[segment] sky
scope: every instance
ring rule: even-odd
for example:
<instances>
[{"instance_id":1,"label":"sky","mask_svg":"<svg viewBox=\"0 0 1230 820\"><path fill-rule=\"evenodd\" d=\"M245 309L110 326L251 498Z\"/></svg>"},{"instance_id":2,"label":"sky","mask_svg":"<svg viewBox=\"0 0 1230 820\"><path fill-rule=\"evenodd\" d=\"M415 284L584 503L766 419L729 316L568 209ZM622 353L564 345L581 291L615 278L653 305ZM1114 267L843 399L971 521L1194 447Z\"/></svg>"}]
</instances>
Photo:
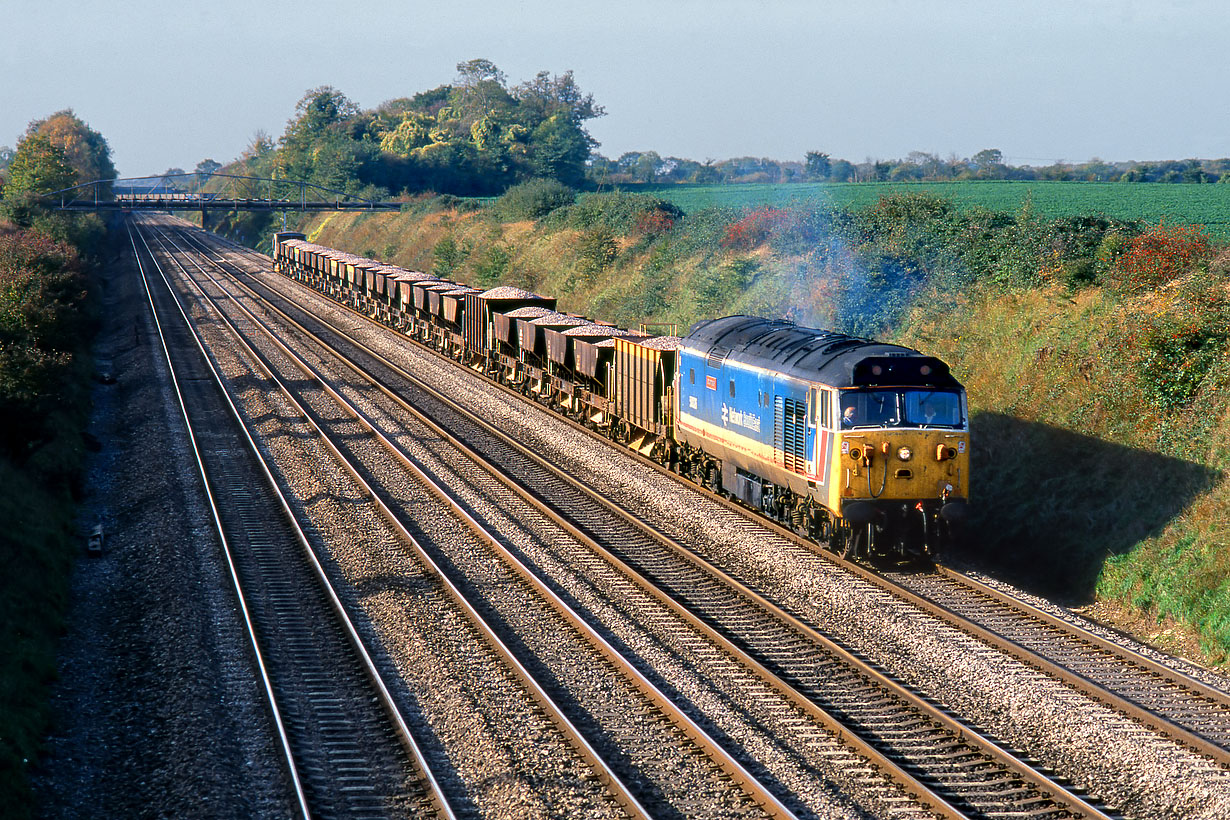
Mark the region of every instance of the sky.
<instances>
[{"instance_id":1,"label":"sky","mask_svg":"<svg viewBox=\"0 0 1230 820\"><path fill-rule=\"evenodd\" d=\"M494 61L513 86L545 70L557 75L571 69L579 84L607 113L588 124L604 156L642 150L698 160L751 156L800 161L811 149L853 161L904 158L911 150L965 158L985 148L998 148L1011 164L1230 157L1230 4L1220 0L842 0L575 0L571 2L454 0L205 0L191 4L142 0L6 0L0 7L0 145L15 146L29 122L69 107L109 141L120 176L137 176L236 158L260 131L279 138L306 90L331 84L364 109L454 81L457 63L480 57Z\"/></svg>"}]
</instances>

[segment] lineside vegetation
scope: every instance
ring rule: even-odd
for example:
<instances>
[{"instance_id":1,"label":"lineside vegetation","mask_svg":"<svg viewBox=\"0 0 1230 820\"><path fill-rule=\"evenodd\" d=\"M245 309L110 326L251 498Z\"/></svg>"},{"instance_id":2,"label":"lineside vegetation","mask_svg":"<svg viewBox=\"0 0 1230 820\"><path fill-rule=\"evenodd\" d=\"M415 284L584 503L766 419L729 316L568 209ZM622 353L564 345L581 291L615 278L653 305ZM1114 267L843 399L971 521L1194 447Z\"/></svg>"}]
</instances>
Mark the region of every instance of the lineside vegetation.
<instances>
[{"instance_id":1,"label":"lineside vegetation","mask_svg":"<svg viewBox=\"0 0 1230 820\"><path fill-rule=\"evenodd\" d=\"M1009 212L966 206L931 194L894 192L859 208L768 206L741 209L714 207L688 212L662 196L617 191L571 198L537 183L486 205L423 197L397 215L339 214L313 218L302 225L311 240L478 284L509 283L558 296L563 308L634 327L640 322L675 323L683 330L696 319L737 312L780 317L906 343L949 361L969 389L973 410L977 518L962 557L1067 603L1117 602L1160 623L1172 619L1200 638L1207 659L1225 663L1230 646L1230 598L1222 517L1230 498L1225 476L1230 456L1229 251L1201 227L1091 215L1044 216L1028 205Z\"/></svg>"},{"instance_id":2,"label":"lineside vegetation","mask_svg":"<svg viewBox=\"0 0 1230 820\"><path fill-rule=\"evenodd\" d=\"M41 209L33 197L82 179L115 178L106 141L69 110L32 123L11 160L0 211L0 523L0 642L5 650L0 655L0 801L6 817L27 818L34 810L27 778L52 722L46 696L57 675L56 651L69 605L69 576L82 544L75 521L85 451L92 364L88 348L97 323L97 311L90 306L88 271L103 248L104 225L95 215L58 215Z\"/></svg>"}]
</instances>

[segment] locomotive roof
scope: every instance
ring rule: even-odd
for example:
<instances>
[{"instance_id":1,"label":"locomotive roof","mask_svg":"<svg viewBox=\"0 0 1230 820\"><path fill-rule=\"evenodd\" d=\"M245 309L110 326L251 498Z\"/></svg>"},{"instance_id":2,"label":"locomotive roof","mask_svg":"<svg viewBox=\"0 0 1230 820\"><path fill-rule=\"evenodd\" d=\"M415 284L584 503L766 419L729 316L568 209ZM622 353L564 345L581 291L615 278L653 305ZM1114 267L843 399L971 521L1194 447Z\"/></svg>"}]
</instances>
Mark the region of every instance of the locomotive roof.
<instances>
[{"instance_id":1,"label":"locomotive roof","mask_svg":"<svg viewBox=\"0 0 1230 820\"><path fill-rule=\"evenodd\" d=\"M911 348L848 335L836 331L799 327L788 321L745 316L731 316L697 323L685 338L682 346L709 358L710 362L728 359L808 381L819 381L839 388L877 384L892 385L926 385L938 387L960 387L945 363Z\"/></svg>"}]
</instances>

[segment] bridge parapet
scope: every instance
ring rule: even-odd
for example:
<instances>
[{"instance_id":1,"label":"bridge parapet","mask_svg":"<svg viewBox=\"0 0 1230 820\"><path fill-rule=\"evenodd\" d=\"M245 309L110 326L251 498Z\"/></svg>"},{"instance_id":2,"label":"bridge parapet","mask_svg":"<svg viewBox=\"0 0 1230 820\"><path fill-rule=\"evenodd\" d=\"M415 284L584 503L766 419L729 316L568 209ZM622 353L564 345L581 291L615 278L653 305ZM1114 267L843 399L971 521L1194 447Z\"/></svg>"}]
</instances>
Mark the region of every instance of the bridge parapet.
<instances>
[{"instance_id":1,"label":"bridge parapet","mask_svg":"<svg viewBox=\"0 0 1230 820\"><path fill-rule=\"evenodd\" d=\"M296 180L274 179L219 173L194 173L93 181L42 196L50 207L73 211L122 210L278 211L399 210L402 203L393 201L373 201L351 194Z\"/></svg>"}]
</instances>

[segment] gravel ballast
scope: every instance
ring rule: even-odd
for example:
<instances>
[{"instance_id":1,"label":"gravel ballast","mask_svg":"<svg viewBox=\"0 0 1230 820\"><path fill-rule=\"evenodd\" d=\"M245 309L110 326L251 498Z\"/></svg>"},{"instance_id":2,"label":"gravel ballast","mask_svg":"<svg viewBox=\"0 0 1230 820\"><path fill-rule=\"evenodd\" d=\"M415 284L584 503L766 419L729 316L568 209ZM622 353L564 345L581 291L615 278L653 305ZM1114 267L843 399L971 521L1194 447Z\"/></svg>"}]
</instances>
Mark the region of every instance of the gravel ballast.
<instances>
[{"instance_id":1,"label":"gravel ballast","mask_svg":"<svg viewBox=\"0 0 1230 820\"><path fill-rule=\"evenodd\" d=\"M673 529L715 561L901 677L952 707L955 711L1087 787L1121 811L1136 817L1230 817L1230 775L1201 757L1130 722L1119 715L856 580L816 556L761 529L749 529L739 517L574 430L536 408L498 393L476 378L372 325L367 327L322 298L286 279L276 278L278 289L295 292L318 312L359 330L365 341L464 402L576 474L589 474L615 495L657 521L674 522Z\"/></svg>"},{"instance_id":2,"label":"gravel ballast","mask_svg":"<svg viewBox=\"0 0 1230 820\"><path fill-rule=\"evenodd\" d=\"M112 262L95 281L103 296L105 322L94 348L99 368L115 374L115 384L96 384L90 430L102 449L90 457L80 523L85 532L101 521L105 531L105 552L102 558L80 558L72 578L72 608L60 653L60 676L52 695L55 728L33 780L43 817L285 817L292 810L285 782L235 614L233 596L220 569L218 548L184 436L182 419L167 380L165 365L131 253Z\"/></svg>"}]
</instances>

